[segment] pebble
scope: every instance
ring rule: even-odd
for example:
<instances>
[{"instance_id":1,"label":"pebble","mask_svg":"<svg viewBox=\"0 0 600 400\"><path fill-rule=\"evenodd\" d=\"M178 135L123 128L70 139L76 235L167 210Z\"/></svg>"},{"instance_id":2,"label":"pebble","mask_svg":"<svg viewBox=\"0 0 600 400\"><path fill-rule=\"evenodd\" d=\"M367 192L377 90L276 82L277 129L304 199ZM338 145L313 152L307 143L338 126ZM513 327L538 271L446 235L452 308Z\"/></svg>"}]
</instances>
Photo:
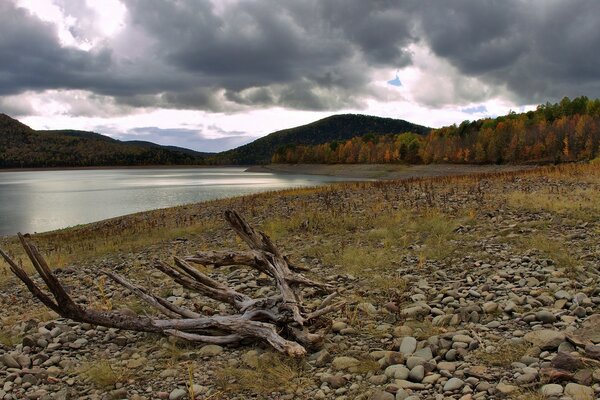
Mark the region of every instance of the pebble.
<instances>
[{"instance_id":1,"label":"pebble","mask_svg":"<svg viewBox=\"0 0 600 400\"><path fill-rule=\"evenodd\" d=\"M445 384L443 388L444 391L447 392L455 391L460 389L465 385L464 381L458 378L450 378Z\"/></svg>"}]
</instances>

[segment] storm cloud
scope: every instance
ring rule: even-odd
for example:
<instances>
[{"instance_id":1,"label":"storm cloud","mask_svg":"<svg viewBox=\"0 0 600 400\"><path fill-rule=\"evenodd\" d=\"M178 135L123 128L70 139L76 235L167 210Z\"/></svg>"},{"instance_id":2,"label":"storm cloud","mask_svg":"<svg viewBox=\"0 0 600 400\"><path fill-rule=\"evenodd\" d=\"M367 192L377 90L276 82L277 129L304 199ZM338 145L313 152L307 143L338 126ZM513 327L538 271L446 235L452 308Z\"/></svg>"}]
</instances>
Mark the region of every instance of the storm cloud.
<instances>
[{"instance_id":1,"label":"storm cloud","mask_svg":"<svg viewBox=\"0 0 600 400\"><path fill-rule=\"evenodd\" d=\"M600 3L593 0L560 1L556 0L406 1L319 0L293 1L123 0L126 11L122 29L115 35L98 41L98 28L89 16L94 13L82 2L56 0L55 5L77 21L69 29L73 36L95 44L86 50L60 43L57 27L9 1L0 2L0 60L0 96L55 90L85 91L99 105L98 114L138 108L164 108L230 112L273 107L303 110L323 110L360 109L371 99L383 99L380 88L372 82L378 70L401 70L405 67L423 67L424 76L419 86L401 85L402 94L426 106L437 107L454 103L458 106L481 102L494 96L506 96L521 104L556 100L566 95L600 97L600 26L596 22ZM417 46L431 55L429 69L414 58ZM25 104L11 107L25 112Z\"/></svg>"}]
</instances>

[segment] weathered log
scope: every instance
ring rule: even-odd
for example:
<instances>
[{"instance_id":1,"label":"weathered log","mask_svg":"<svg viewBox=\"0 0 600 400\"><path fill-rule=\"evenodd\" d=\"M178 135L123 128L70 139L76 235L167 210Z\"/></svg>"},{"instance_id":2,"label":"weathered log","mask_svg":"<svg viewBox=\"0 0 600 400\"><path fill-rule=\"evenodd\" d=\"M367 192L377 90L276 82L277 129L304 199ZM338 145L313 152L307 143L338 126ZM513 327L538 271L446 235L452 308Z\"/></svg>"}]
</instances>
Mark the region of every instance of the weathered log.
<instances>
[{"instance_id":1,"label":"weathered log","mask_svg":"<svg viewBox=\"0 0 600 400\"><path fill-rule=\"evenodd\" d=\"M0 249L0 253L16 277L20 279L31 293L46 306L65 318L79 322L121 329L170 335L190 341L219 344L237 343L246 338L262 339L277 350L292 356L303 356L306 352L305 346L315 346L323 341L324 332L311 332L311 324L315 319L340 308L344 302L333 303L338 293L330 293L317 309L309 310L302 305L300 286L309 286L332 292L334 288L329 285L316 282L295 271L301 269L292 266L267 235L252 228L235 211L226 211L224 216L238 236L248 244L250 251L207 251L183 258L174 257L174 266L158 260L154 262L153 266L187 289L195 291L207 297L230 305L238 314L206 316L168 301L135 284L113 271L101 271L105 275L166 316L166 319L90 309L75 303L53 273L36 247L19 234L22 246L52 296L47 295L8 254ZM199 271L187 262L211 265L217 267L239 265L249 267L266 274L272 278L280 294L274 296L256 299L237 291Z\"/></svg>"}]
</instances>

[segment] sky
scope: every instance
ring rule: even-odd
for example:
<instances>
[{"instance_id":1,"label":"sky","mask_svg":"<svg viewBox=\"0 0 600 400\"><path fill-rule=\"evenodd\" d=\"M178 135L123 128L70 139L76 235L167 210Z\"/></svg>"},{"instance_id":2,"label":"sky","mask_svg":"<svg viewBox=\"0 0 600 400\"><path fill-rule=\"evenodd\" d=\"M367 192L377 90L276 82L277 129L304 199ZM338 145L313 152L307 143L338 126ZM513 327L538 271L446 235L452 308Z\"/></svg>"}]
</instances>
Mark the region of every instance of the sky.
<instances>
[{"instance_id":1,"label":"sky","mask_svg":"<svg viewBox=\"0 0 600 400\"><path fill-rule=\"evenodd\" d=\"M559 101L564 96L600 97L600 1L594 0L301 0L0 0L0 110L37 129L78 129L95 131L122 140L146 140L204 151L219 151L239 146L273 131L303 124L338 113L358 113L403 119L432 127L531 109L540 103Z\"/></svg>"}]
</instances>

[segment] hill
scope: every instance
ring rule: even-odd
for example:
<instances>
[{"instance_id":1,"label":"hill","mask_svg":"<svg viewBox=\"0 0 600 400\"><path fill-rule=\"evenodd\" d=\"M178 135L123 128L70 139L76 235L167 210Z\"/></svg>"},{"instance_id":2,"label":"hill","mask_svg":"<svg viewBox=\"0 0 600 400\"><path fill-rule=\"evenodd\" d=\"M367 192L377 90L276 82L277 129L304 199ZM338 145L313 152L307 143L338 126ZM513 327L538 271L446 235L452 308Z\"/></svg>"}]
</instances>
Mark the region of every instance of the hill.
<instances>
[{"instance_id":1,"label":"hill","mask_svg":"<svg viewBox=\"0 0 600 400\"><path fill-rule=\"evenodd\" d=\"M333 141L339 141L369 135L376 135L395 134L407 132L413 132L419 134L426 134L430 128L408 122L404 120L363 115L351 114L342 114L328 117L309 124L288 129L277 131L235 149L223 152L207 159L207 163L222 164L266 164L270 162L273 155L282 149L299 145L315 145Z\"/></svg>"},{"instance_id":2,"label":"hill","mask_svg":"<svg viewBox=\"0 0 600 400\"><path fill-rule=\"evenodd\" d=\"M464 122L432 130L425 136L411 133L356 137L342 141L335 141L314 145L298 144L280 149L271 158L273 163L320 163L329 164L348 163L353 164L396 163L415 164L426 163L483 164L541 164L582 161L593 159L600 155L600 100L579 97L572 100L566 97L558 103L538 105L537 109L519 114L512 112L504 116Z\"/></svg>"},{"instance_id":3,"label":"hill","mask_svg":"<svg viewBox=\"0 0 600 400\"><path fill-rule=\"evenodd\" d=\"M184 165L201 164L208 153L199 153L191 150L168 146L162 146L147 142L124 142L93 132L70 130L36 131L24 124L4 114L0 114L0 168L53 167L115 166L172 165Z\"/></svg>"}]
</instances>

